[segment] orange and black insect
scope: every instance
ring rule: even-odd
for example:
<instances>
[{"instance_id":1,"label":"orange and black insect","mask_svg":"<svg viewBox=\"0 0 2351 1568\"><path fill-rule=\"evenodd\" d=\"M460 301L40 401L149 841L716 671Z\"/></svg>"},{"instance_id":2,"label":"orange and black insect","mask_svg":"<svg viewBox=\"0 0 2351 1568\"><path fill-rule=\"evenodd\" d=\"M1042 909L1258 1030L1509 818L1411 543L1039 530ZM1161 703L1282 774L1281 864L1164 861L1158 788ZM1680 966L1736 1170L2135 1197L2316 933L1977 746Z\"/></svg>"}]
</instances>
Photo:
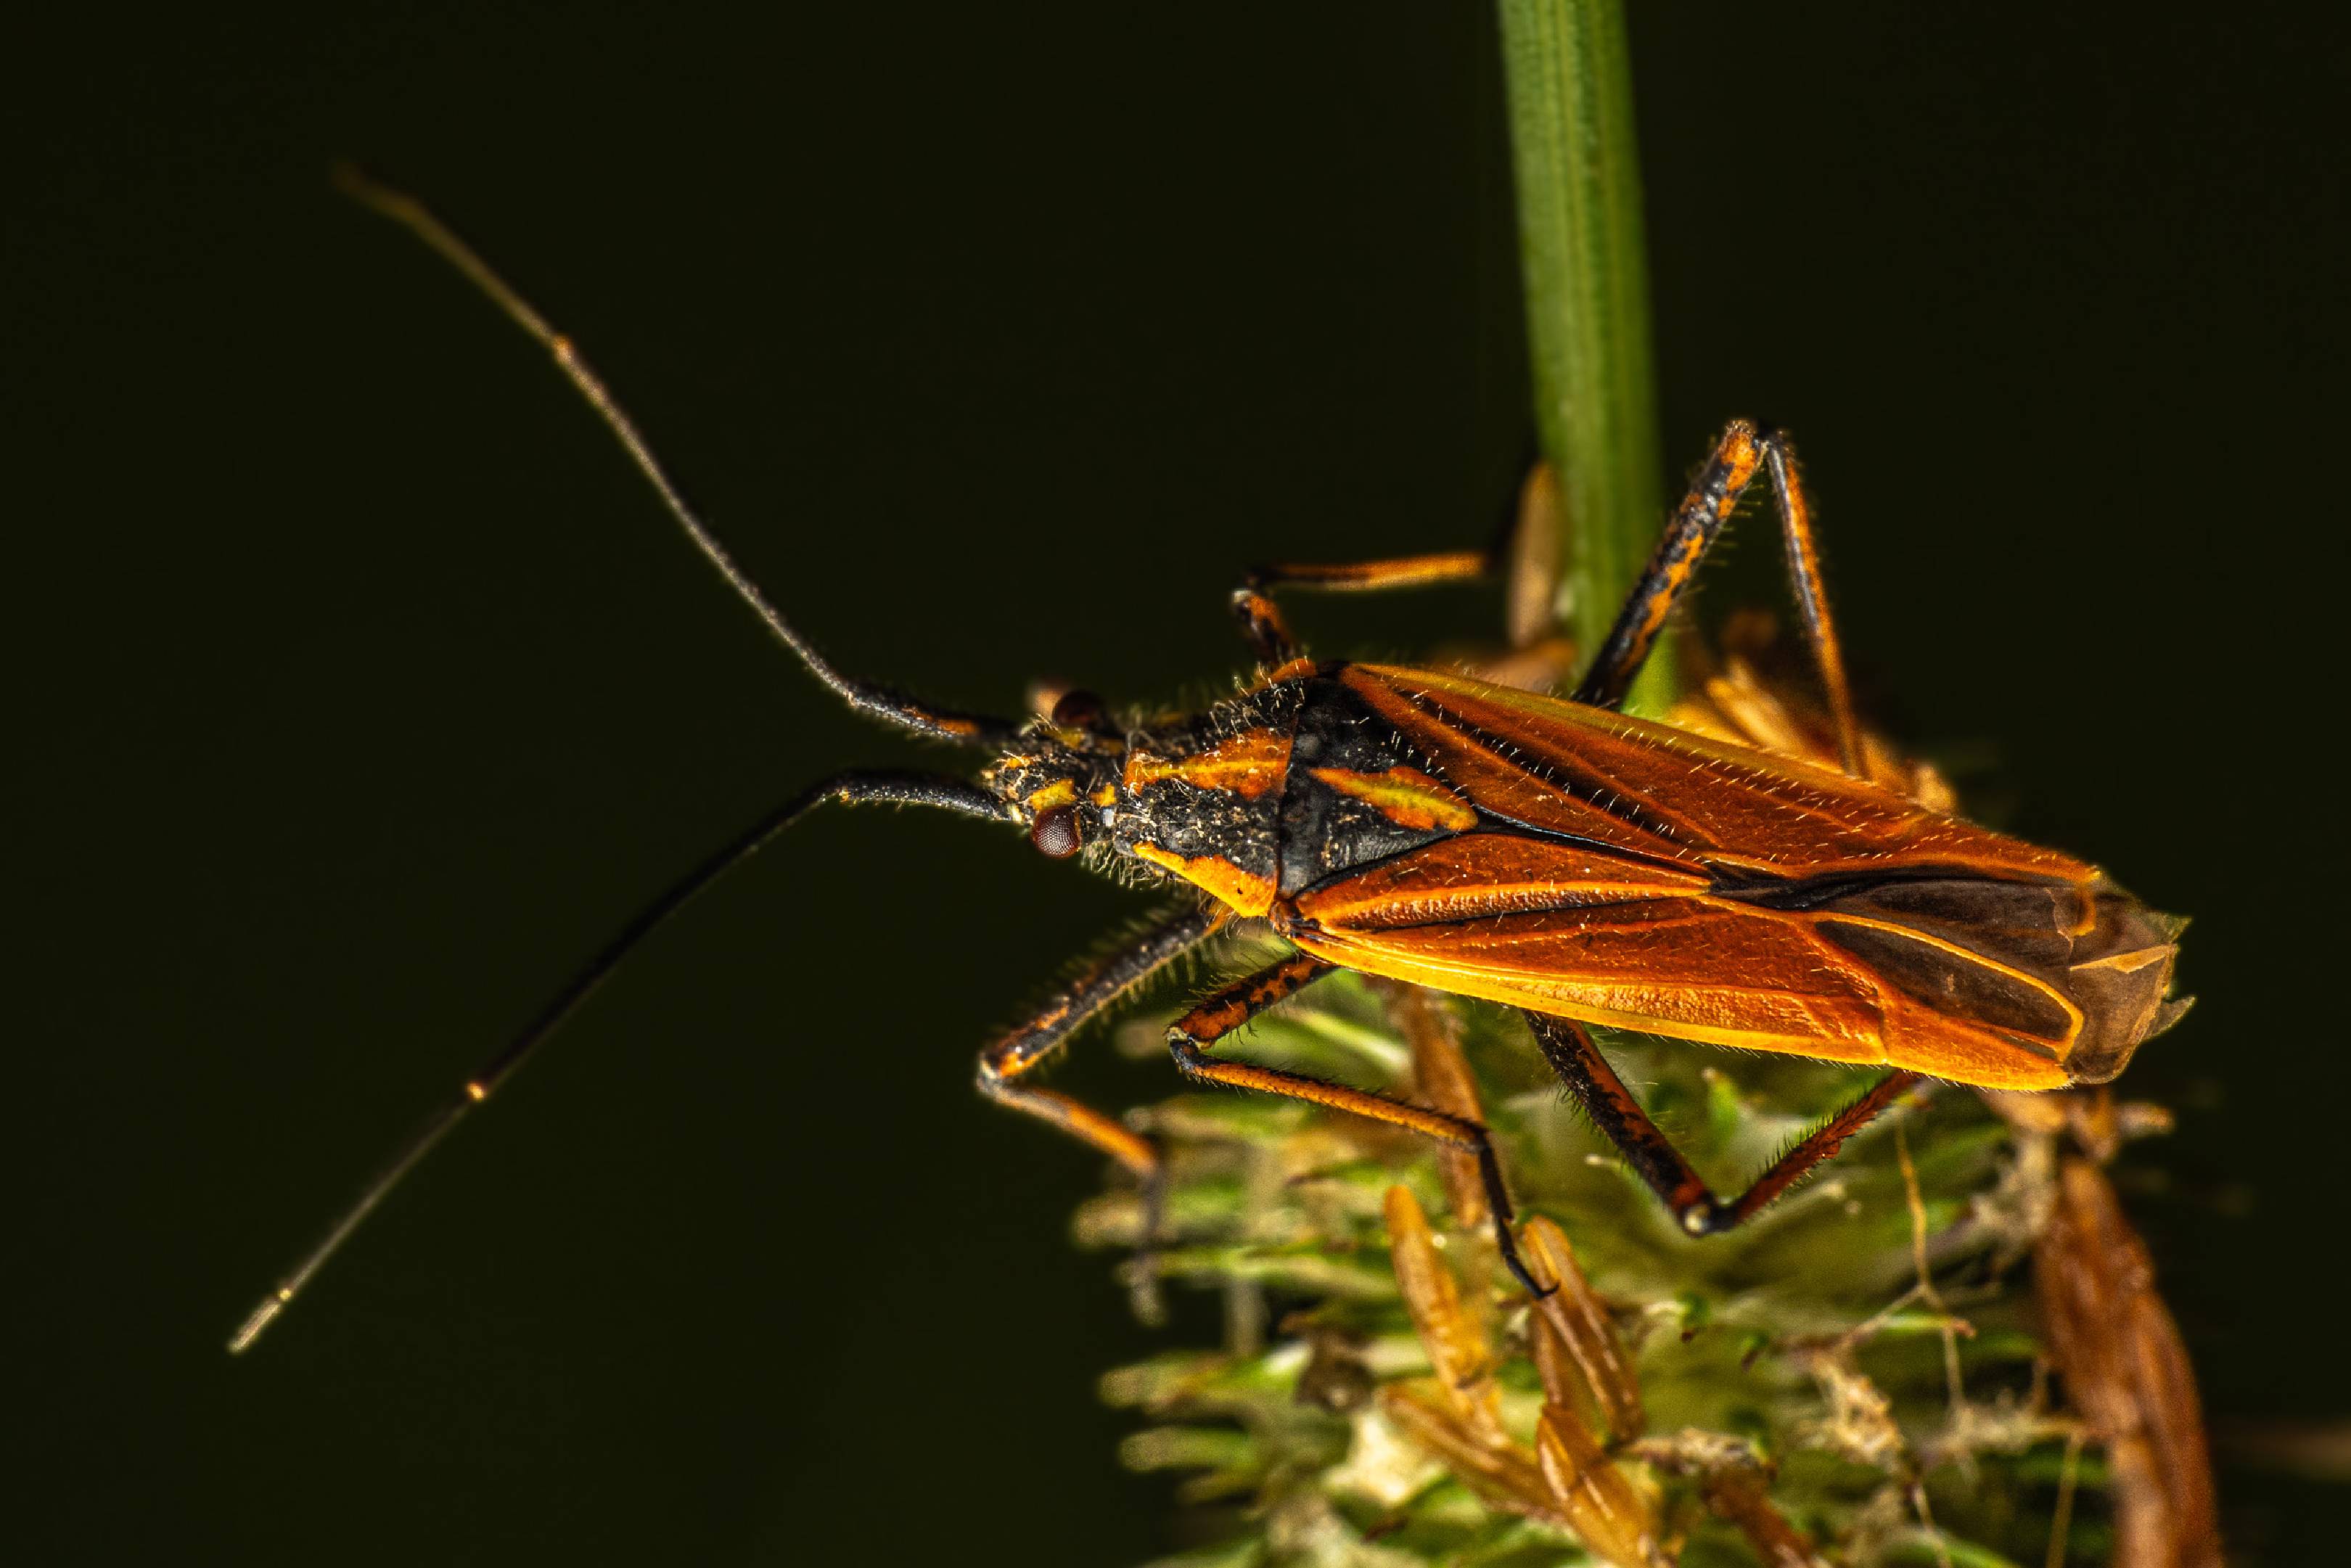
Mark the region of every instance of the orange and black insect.
<instances>
[{"instance_id":1,"label":"orange and black insect","mask_svg":"<svg viewBox=\"0 0 2351 1568\"><path fill-rule=\"evenodd\" d=\"M446 1107L248 1319L232 1346L249 1344L401 1176L469 1109L495 1091L647 934L721 874L823 802L925 805L1020 827L1044 854L1126 864L1184 895L1184 908L1092 968L979 1056L980 1089L1102 1149L1155 1190L1162 1166L1153 1145L1118 1122L1030 1079L1036 1067L1123 992L1236 920L1262 922L1294 952L1200 1001L1168 1030L1176 1064L1196 1079L1301 1099L1418 1132L1476 1156L1504 1261L1540 1294L1516 1251L1502 1175L1485 1128L1468 1119L1301 1074L1218 1058L1214 1048L1258 1013L1342 967L1518 1007L1568 1087L1691 1234L1722 1230L1751 1216L1923 1077L2012 1090L2107 1081L2186 1005L2167 999L2179 922L2145 908L2090 864L1939 814L1861 777L1864 754L1816 563L1809 511L1783 437L1734 423L1703 466L1572 700L1536 695L1431 669L1313 661L1300 653L1269 594L1281 586L1369 590L1478 575L1489 562L1478 552L1259 571L1233 598L1259 666L1246 690L1198 715L1122 726L1083 693L1024 723L942 709L835 670L770 603L686 506L607 391L566 341L413 200L353 178L355 194L406 225L470 276L542 344L616 433L691 539L820 682L861 713L988 756L977 776L849 770L815 785L708 858L630 923ZM1769 483L1787 538L1793 583L1833 717L1842 770L1715 741L1615 711L1712 541L1756 480ZM1585 1024L1891 1069L1875 1087L1728 1202L1716 1198L1645 1113L1596 1050Z\"/></svg>"}]
</instances>

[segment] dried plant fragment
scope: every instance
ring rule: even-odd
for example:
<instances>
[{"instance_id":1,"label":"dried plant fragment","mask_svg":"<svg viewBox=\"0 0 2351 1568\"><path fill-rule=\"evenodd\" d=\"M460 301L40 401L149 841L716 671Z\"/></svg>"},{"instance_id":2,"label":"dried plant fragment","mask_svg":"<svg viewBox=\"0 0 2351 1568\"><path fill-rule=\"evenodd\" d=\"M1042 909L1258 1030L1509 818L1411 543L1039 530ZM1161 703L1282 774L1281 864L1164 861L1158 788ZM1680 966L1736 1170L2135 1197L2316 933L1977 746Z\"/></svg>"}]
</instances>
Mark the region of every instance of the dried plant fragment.
<instances>
[{"instance_id":1,"label":"dried plant fragment","mask_svg":"<svg viewBox=\"0 0 2351 1568\"><path fill-rule=\"evenodd\" d=\"M2194 1376L2176 1325L2156 1291L2150 1260L2104 1174L2088 1159L2069 1156L2061 1166L2055 1209L2036 1249L2036 1281L2049 1349L2065 1381L2071 1401L2107 1451L2116 1533L2116 1562L2132 1568L2218 1568L2221 1558L2210 1465Z\"/></svg>"},{"instance_id":2,"label":"dried plant fragment","mask_svg":"<svg viewBox=\"0 0 2351 1568\"><path fill-rule=\"evenodd\" d=\"M1379 1392L1379 1412L1398 1430L1444 1465L1469 1490L1490 1508L1565 1527L1570 1518L1554 1503L1552 1492L1534 1458L1506 1439L1495 1443L1463 1422L1434 1379L1420 1379L1384 1385Z\"/></svg>"},{"instance_id":3,"label":"dried plant fragment","mask_svg":"<svg viewBox=\"0 0 2351 1568\"><path fill-rule=\"evenodd\" d=\"M1795 1529L1770 1500L1763 1476L1751 1468L1719 1470L1708 1476L1701 1493L1709 1510L1739 1528L1766 1568L1827 1568L1807 1538Z\"/></svg>"},{"instance_id":4,"label":"dried plant fragment","mask_svg":"<svg viewBox=\"0 0 2351 1568\"><path fill-rule=\"evenodd\" d=\"M1563 1230L1547 1217L1536 1216L1521 1228L1521 1245L1539 1281L1557 1287L1538 1304L1537 1359L1549 1401L1562 1405L1574 1402L1545 1364L1545 1346L1555 1343L1580 1372L1581 1391L1593 1403L1609 1431L1620 1441L1638 1436L1646 1427L1638 1382L1629 1353L1606 1308L1588 1284Z\"/></svg>"},{"instance_id":5,"label":"dried plant fragment","mask_svg":"<svg viewBox=\"0 0 2351 1568\"><path fill-rule=\"evenodd\" d=\"M1385 995L1387 1014L1411 1049L1414 1078L1419 1100L1430 1106L1481 1126L1487 1122L1473 1076L1462 1053L1458 1022L1452 1011L1424 988L1386 983L1378 988ZM1447 1147L1438 1155L1455 1228L1472 1232L1489 1224L1489 1211L1476 1155L1466 1150Z\"/></svg>"},{"instance_id":6,"label":"dried plant fragment","mask_svg":"<svg viewBox=\"0 0 2351 1568\"><path fill-rule=\"evenodd\" d=\"M1546 1317L1537 1319L1538 1359L1552 1401L1543 1406L1532 1456L1511 1438L1501 1424L1486 1332L1463 1308L1459 1290L1409 1188L1392 1186L1386 1206L1392 1255L1405 1302L1437 1375L1383 1388L1380 1407L1393 1423L1444 1461L1468 1488L1493 1507L1569 1527L1594 1554L1621 1568L1662 1568L1667 1560L1656 1545L1656 1511L1653 1502L1610 1458L1583 1415L1557 1396L1581 1395L1588 1387L1583 1374L1568 1372L1573 1360L1561 1332ZM1573 1274L1584 1299L1590 1299L1562 1234L1553 1226L1545 1239L1555 1278Z\"/></svg>"},{"instance_id":7,"label":"dried plant fragment","mask_svg":"<svg viewBox=\"0 0 2351 1568\"><path fill-rule=\"evenodd\" d=\"M1499 1445L1509 1440L1500 1422L1499 1393L1494 1384L1492 1354L1482 1325L1465 1310L1458 1283L1443 1260L1423 1209L1409 1189L1400 1185L1390 1187L1384 1205L1393 1266L1405 1304L1449 1410L1467 1430L1485 1441Z\"/></svg>"},{"instance_id":8,"label":"dried plant fragment","mask_svg":"<svg viewBox=\"0 0 2351 1568\"><path fill-rule=\"evenodd\" d=\"M1842 1341L1791 1348L1790 1362L1813 1377L1829 1408L1824 1419L1808 1426L1802 1435L1808 1441L1855 1463L1890 1472L1907 1469L1907 1448L1893 1416L1891 1400L1855 1365L1851 1343Z\"/></svg>"},{"instance_id":9,"label":"dried plant fragment","mask_svg":"<svg viewBox=\"0 0 2351 1568\"><path fill-rule=\"evenodd\" d=\"M1544 1480L1560 1512L1592 1552L1621 1568L1661 1568L1667 1560L1657 1545L1656 1509L1603 1449L1592 1431L1571 1407L1546 1404L1537 1427L1537 1454Z\"/></svg>"}]
</instances>

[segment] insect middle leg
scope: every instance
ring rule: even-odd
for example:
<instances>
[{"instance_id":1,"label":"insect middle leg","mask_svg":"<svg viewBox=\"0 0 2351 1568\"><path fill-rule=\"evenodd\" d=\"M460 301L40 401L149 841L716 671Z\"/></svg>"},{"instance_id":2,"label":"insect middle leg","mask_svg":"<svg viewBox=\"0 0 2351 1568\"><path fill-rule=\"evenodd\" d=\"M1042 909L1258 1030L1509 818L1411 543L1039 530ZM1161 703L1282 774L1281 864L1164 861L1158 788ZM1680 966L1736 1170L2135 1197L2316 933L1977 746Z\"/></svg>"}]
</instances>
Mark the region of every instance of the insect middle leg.
<instances>
[{"instance_id":1,"label":"insect middle leg","mask_svg":"<svg viewBox=\"0 0 2351 1568\"><path fill-rule=\"evenodd\" d=\"M1273 591L1285 587L1323 591L1372 592L1499 576L1506 581L1507 623L1511 659L1503 683L1549 690L1573 661L1573 647L1558 635L1555 604L1562 528L1559 484L1548 463L1537 463L1521 488L1516 507L1484 549L1439 552L1347 563L1283 563L1254 569L1232 596L1232 607L1259 658L1275 667L1298 656L1299 648L1272 598Z\"/></svg>"},{"instance_id":2,"label":"insect middle leg","mask_svg":"<svg viewBox=\"0 0 2351 1568\"><path fill-rule=\"evenodd\" d=\"M1768 473L1782 528L1790 578L1835 728L1842 768L1851 777L1865 777L1860 739L1839 641L1823 585L1810 505L1798 476L1793 451L1784 435L1741 420L1729 425L1683 499L1575 693L1576 701L1610 707L1620 706L1672 612L1687 594L1698 566L1760 469Z\"/></svg>"},{"instance_id":3,"label":"insect middle leg","mask_svg":"<svg viewBox=\"0 0 2351 1568\"><path fill-rule=\"evenodd\" d=\"M1338 967L1305 954L1295 954L1209 995L1168 1030L1168 1044L1180 1070L1196 1079L1303 1101L1413 1131L1474 1155L1487 1197L1498 1250L1513 1277L1538 1299L1551 1292L1532 1277L1520 1257L1510 1228L1514 1213L1488 1128L1470 1119L1404 1103L1306 1074L1214 1058L1208 1050L1260 1013Z\"/></svg>"},{"instance_id":4,"label":"insect middle leg","mask_svg":"<svg viewBox=\"0 0 2351 1568\"><path fill-rule=\"evenodd\" d=\"M1339 564L1284 563L1253 569L1232 595L1232 609L1253 649L1262 662L1276 666L1298 656L1301 649L1270 594L1278 587L1298 587L1327 591L1368 592L1479 579L1493 570L1494 558L1491 551L1456 551Z\"/></svg>"},{"instance_id":5,"label":"insect middle leg","mask_svg":"<svg viewBox=\"0 0 2351 1568\"><path fill-rule=\"evenodd\" d=\"M1729 1230L1761 1210L1817 1166L1835 1155L1846 1140L1921 1081L1918 1073L1897 1069L1786 1153L1733 1200L1719 1200L1628 1092L1583 1025L1563 1019L1527 1012L1538 1046L1597 1126L1666 1206L1684 1230L1696 1237Z\"/></svg>"}]
</instances>

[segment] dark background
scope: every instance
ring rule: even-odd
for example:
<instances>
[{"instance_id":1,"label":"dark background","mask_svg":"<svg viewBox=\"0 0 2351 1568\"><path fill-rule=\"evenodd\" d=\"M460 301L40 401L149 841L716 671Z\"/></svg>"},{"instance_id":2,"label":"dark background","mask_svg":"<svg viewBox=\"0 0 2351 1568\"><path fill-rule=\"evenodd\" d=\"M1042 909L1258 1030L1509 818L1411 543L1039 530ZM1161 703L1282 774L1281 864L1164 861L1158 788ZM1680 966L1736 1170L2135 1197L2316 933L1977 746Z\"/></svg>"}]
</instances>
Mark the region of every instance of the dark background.
<instances>
[{"instance_id":1,"label":"dark background","mask_svg":"<svg viewBox=\"0 0 2351 1568\"><path fill-rule=\"evenodd\" d=\"M1036 673L1141 699L1213 692L1239 663L1220 596L1249 559L1468 546L1501 514L1530 449L1496 46L1483 7L1219 7L1150 21L1089 5L716 16L408 5L397 16L218 13L18 27L8 100L5 421L18 736L16 1273L20 1560L290 1562L1134 1560L1165 1544L1165 1485L1121 1473L1095 1374L1158 1345L1065 1229L1098 1160L971 1097L969 1052L1135 900L971 822L865 812L810 825L640 955L546 1061L450 1145L249 1359L221 1354L225 1330L391 1143L670 874L820 770L920 753L831 709L694 559L545 361L414 243L328 193L329 161L355 155L426 193L587 348L750 566L839 661L967 705L1012 708ZM2131 1079L2183 1111L2179 1135L2134 1161L2138 1204L2225 1436L2351 1410L2342 1333L2341 693L2346 38L2263 10L1842 5L1640 7L1635 39L1668 456L1677 476L1733 413L1785 423L1808 457L1848 643L1874 714L1946 758L1999 821L2101 860L2158 905L2195 915L2184 975L2204 1005ZM1305 614L1325 648L1402 651L1493 625L1493 596L1461 591ZM2231 1464L2231 1527L2264 1562L2313 1562L2342 1492ZM1769 531L1751 528L1710 602L1775 593ZM1167 1082L1095 1046L1070 1081L1132 1100Z\"/></svg>"}]
</instances>

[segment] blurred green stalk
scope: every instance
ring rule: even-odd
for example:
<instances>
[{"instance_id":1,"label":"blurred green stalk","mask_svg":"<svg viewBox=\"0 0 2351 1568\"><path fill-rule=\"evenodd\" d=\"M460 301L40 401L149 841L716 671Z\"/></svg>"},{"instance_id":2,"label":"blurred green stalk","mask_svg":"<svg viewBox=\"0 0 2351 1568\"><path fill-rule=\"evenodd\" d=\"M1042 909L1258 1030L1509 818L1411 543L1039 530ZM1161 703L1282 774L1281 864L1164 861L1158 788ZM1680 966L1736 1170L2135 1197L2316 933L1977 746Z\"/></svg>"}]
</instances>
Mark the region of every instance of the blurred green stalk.
<instances>
[{"instance_id":1,"label":"blurred green stalk","mask_svg":"<svg viewBox=\"0 0 2351 1568\"><path fill-rule=\"evenodd\" d=\"M1658 533L1664 512L1639 168L1633 118L1631 77L1621 0L1499 0L1535 411L1542 453L1560 476L1563 504L1560 616L1586 656L1598 647ZM1672 661L1652 658L1649 671L1663 680ZM1656 681L1645 675L1640 695L1663 695Z\"/></svg>"}]
</instances>

